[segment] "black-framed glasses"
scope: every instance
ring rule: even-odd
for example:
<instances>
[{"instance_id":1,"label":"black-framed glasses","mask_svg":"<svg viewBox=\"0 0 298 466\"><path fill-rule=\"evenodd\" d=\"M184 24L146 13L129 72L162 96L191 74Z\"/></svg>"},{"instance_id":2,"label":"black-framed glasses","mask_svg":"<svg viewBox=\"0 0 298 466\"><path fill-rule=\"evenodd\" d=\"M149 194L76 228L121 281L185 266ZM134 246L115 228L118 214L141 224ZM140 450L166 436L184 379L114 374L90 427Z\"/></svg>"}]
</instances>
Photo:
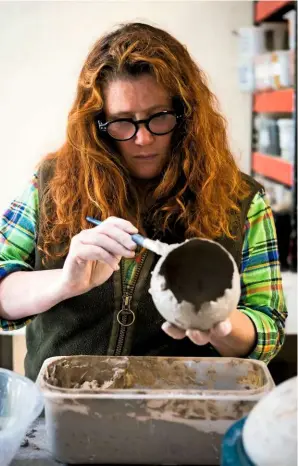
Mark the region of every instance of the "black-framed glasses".
<instances>
[{"instance_id":1,"label":"black-framed glasses","mask_svg":"<svg viewBox=\"0 0 298 466\"><path fill-rule=\"evenodd\" d=\"M174 111L164 111L151 115L149 118L141 120L134 120L131 118L121 118L104 123L98 119L97 121L99 130L106 133L115 140L120 141L126 141L132 139L137 133L140 125L144 124L147 130L154 135L164 135L173 131L183 116L183 115L178 114Z\"/></svg>"}]
</instances>

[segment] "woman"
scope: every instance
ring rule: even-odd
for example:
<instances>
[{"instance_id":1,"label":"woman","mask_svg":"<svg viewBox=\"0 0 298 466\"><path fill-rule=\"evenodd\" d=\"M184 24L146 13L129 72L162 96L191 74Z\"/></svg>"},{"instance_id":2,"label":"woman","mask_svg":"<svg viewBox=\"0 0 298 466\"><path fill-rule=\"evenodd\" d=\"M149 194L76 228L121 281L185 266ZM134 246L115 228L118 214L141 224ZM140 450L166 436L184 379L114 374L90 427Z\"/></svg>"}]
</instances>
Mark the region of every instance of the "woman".
<instances>
[{"instance_id":1,"label":"woman","mask_svg":"<svg viewBox=\"0 0 298 466\"><path fill-rule=\"evenodd\" d=\"M145 24L132 23L102 37L94 46L81 71L76 98L69 115L66 143L56 152L47 156L42 162L23 196L14 202L3 216L0 255L1 260L0 309L2 330L27 326L26 374L34 380L45 358L58 355L80 354L198 356L219 355L258 358L268 362L279 350L283 342L286 313L282 289L275 232L271 211L265 200L261 186L238 170L228 145L224 120L218 112L215 99L206 84L205 78L184 47L168 33ZM138 231L169 243L181 242L188 238L200 236L214 239L228 249L236 260L241 274L242 294L239 304L228 319L206 333L189 329L186 333L163 322L148 292L151 272L158 258L152 253L137 250L130 235ZM92 227L86 222L86 215L104 220L100 226Z\"/></svg>"}]
</instances>

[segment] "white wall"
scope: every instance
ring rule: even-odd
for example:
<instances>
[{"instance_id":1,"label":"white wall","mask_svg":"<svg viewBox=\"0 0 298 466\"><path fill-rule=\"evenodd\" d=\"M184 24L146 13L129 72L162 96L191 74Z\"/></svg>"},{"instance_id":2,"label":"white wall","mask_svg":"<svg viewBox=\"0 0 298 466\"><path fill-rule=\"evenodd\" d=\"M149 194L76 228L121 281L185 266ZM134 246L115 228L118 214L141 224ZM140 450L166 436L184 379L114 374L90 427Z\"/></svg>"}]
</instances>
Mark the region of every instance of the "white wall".
<instances>
[{"instance_id":1,"label":"white wall","mask_svg":"<svg viewBox=\"0 0 298 466\"><path fill-rule=\"evenodd\" d=\"M236 156L241 158L241 166L245 171L249 171L250 131L250 96L240 93L237 86L237 38L231 32L239 27L252 24L252 2L203 1L199 2L105 2L98 3L60 2L0 3L0 133L1 137L0 168L0 211L4 209L13 196L21 191L38 159L47 152L54 150L63 142L67 115L72 102L80 69L87 54L94 41L104 32L116 24L127 21L137 20L146 21L166 29L184 43L197 61L209 75L211 87L218 97L223 111L228 120L232 147Z\"/></svg>"}]
</instances>

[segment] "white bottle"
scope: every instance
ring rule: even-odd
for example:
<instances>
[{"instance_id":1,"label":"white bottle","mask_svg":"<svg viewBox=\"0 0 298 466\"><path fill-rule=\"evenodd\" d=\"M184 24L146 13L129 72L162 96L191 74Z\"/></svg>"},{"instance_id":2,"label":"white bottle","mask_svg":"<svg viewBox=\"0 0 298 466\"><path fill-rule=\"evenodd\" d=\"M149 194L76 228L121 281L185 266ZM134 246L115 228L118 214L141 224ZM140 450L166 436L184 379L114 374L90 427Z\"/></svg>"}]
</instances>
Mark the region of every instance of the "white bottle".
<instances>
[{"instance_id":1,"label":"white bottle","mask_svg":"<svg viewBox=\"0 0 298 466\"><path fill-rule=\"evenodd\" d=\"M249 415L245 423L243 431L243 444L246 452L252 462L257 466L297 466L297 376L286 381L279 385L272 391L258 402Z\"/></svg>"}]
</instances>

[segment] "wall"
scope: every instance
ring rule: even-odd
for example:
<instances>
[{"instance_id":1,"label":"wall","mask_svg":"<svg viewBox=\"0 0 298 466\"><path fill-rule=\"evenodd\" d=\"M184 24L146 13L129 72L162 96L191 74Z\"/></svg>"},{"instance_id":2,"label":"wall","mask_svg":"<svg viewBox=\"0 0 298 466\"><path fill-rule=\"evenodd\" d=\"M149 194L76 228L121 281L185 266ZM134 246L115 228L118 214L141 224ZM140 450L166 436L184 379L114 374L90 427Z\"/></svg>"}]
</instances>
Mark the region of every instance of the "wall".
<instances>
[{"instance_id":1,"label":"wall","mask_svg":"<svg viewBox=\"0 0 298 466\"><path fill-rule=\"evenodd\" d=\"M30 176L38 159L47 152L54 150L63 142L67 114L73 99L78 75L86 54L93 43L100 35L111 27L121 22L136 20L146 21L166 29L188 46L189 51L209 76L211 87L218 97L223 111L228 120L232 147L244 170L249 171L250 133L250 96L239 92L237 86L237 38L231 32L239 27L252 24L252 2L203 1L199 2L45 2L24 2L0 3L0 107L1 155L0 211L5 208L14 195L20 192Z\"/></svg>"}]
</instances>

